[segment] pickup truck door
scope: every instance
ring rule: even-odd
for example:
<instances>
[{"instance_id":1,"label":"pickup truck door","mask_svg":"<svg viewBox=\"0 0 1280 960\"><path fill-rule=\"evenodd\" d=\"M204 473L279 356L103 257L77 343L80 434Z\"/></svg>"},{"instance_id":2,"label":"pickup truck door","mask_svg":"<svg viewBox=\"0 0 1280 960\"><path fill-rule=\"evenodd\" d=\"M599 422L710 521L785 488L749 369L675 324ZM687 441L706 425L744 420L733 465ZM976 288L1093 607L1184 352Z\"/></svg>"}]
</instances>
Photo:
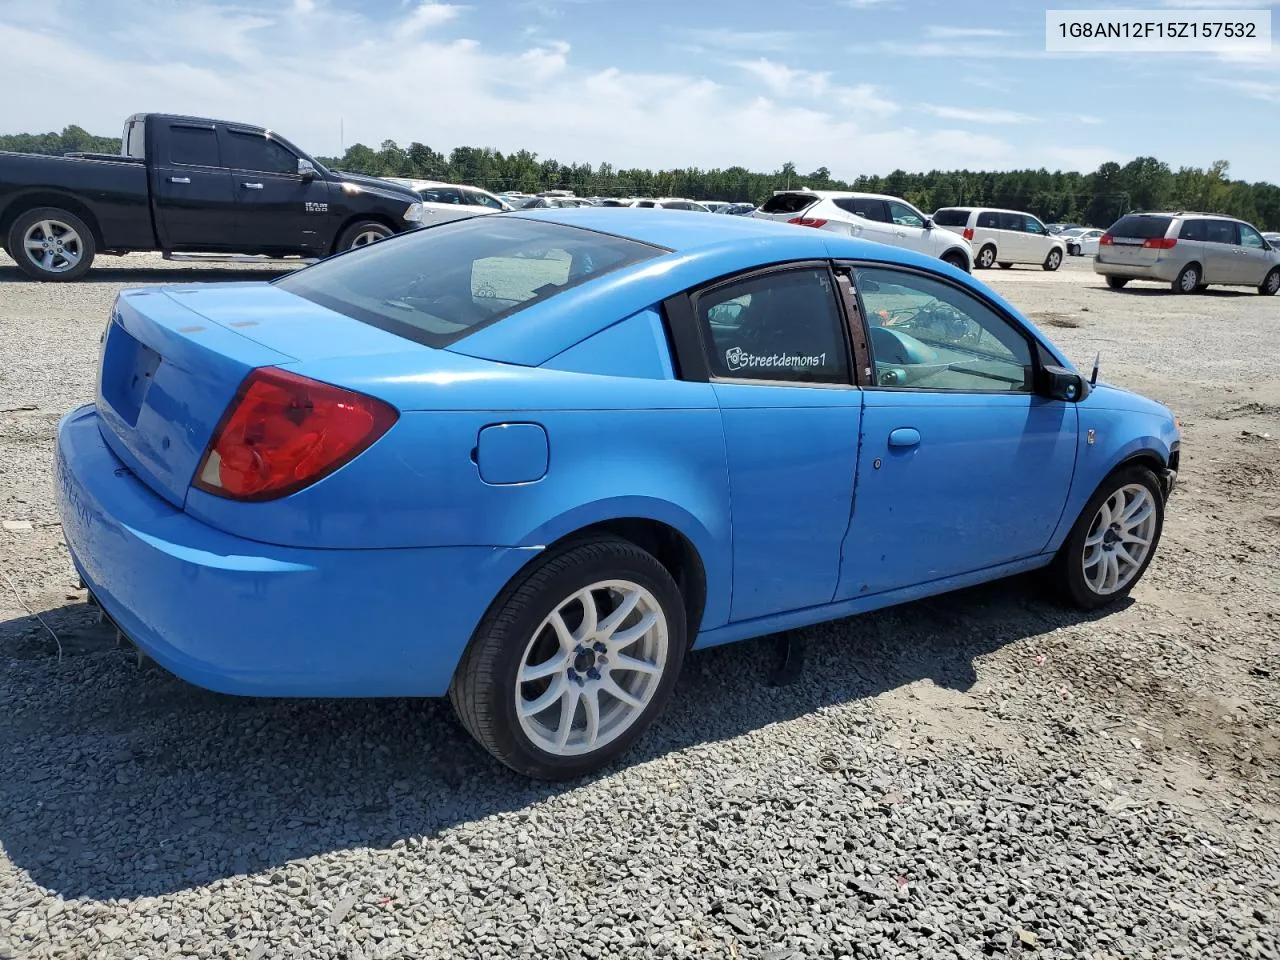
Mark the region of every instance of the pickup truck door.
<instances>
[{"instance_id":1,"label":"pickup truck door","mask_svg":"<svg viewBox=\"0 0 1280 960\"><path fill-rule=\"evenodd\" d=\"M153 133L151 140L151 195L159 245L163 250L210 251L235 249L235 204L231 174L223 161L214 123L158 121L161 125Z\"/></svg>"},{"instance_id":2,"label":"pickup truck door","mask_svg":"<svg viewBox=\"0 0 1280 960\"><path fill-rule=\"evenodd\" d=\"M238 249L247 252L269 251L298 254L325 255L332 241L329 208L331 184L318 177L307 179L298 172L298 156L282 143L258 131L224 127L221 131L224 155L228 157L233 191L236 197Z\"/></svg>"}]
</instances>

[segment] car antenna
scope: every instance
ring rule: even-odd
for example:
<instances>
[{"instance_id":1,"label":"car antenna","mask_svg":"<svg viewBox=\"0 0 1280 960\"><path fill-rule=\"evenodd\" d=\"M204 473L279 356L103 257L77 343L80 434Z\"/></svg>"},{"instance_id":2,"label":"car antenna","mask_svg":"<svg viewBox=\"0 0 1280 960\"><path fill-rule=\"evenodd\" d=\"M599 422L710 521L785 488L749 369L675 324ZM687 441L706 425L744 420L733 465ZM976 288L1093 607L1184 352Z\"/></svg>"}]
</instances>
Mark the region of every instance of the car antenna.
<instances>
[{"instance_id":1,"label":"car antenna","mask_svg":"<svg viewBox=\"0 0 1280 960\"><path fill-rule=\"evenodd\" d=\"M1096 385L1096 383L1099 371L1100 359L1100 351L1098 351L1095 357L1095 361L1092 370L1090 380L1090 385Z\"/></svg>"}]
</instances>

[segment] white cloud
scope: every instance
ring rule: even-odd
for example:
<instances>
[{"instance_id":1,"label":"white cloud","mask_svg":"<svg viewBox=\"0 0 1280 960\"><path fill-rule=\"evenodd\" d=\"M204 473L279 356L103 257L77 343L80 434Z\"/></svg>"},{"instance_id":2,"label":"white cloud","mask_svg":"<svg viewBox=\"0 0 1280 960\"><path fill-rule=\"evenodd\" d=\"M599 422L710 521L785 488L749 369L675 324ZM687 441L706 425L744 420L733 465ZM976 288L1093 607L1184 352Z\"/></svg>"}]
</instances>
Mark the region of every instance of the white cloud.
<instances>
[{"instance_id":1,"label":"white cloud","mask_svg":"<svg viewBox=\"0 0 1280 960\"><path fill-rule=\"evenodd\" d=\"M1241 79L1213 78L1209 81L1218 86L1232 90L1246 97L1268 103L1280 104L1280 84Z\"/></svg>"},{"instance_id":2,"label":"white cloud","mask_svg":"<svg viewBox=\"0 0 1280 960\"><path fill-rule=\"evenodd\" d=\"M1008 110L999 108L983 109L964 108L941 105L923 104L920 109L940 118L964 122L984 124L1017 124L1038 122L1038 118Z\"/></svg>"},{"instance_id":3,"label":"white cloud","mask_svg":"<svg viewBox=\"0 0 1280 960\"><path fill-rule=\"evenodd\" d=\"M927 35L936 39L991 38L1009 37L1014 34L1006 30L990 28L973 28L932 25L927 27Z\"/></svg>"},{"instance_id":4,"label":"white cloud","mask_svg":"<svg viewBox=\"0 0 1280 960\"><path fill-rule=\"evenodd\" d=\"M688 44L729 50L759 52L780 52L793 49L799 38L798 33L786 31L744 31L725 28L715 28L703 29L682 29L676 33Z\"/></svg>"},{"instance_id":5,"label":"white cloud","mask_svg":"<svg viewBox=\"0 0 1280 960\"><path fill-rule=\"evenodd\" d=\"M24 0L0 0L0 44L10 76L36 76L51 63L75 63L79 74L95 78L69 98L6 97L0 118L3 132L44 131L75 123L95 133L115 132L127 114L142 109L220 117L268 126L309 151L326 156L338 152L341 120L347 144L422 141L444 152L460 145L491 146L504 151L527 149L559 160L657 168L742 166L768 171L792 160L801 171L827 165L838 178L903 169L1005 169L1054 161L1047 144L1017 145L1001 137L922 122L890 124L902 112L889 93L871 83L841 84L838 76L776 64L745 69L719 83L694 63L673 71L585 67L576 49L559 40L525 41L524 48L501 48L459 35L490 36L476 6L414 3L376 19L351 6L319 0L303 16L295 4L261 15L212 0L114 0L108 16L94 0L72 0L35 10ZM711 31L725 45L748 43L742 33ZM749 34L757 42L780 43L785 34Z\"/></svg>"}]
</instances>

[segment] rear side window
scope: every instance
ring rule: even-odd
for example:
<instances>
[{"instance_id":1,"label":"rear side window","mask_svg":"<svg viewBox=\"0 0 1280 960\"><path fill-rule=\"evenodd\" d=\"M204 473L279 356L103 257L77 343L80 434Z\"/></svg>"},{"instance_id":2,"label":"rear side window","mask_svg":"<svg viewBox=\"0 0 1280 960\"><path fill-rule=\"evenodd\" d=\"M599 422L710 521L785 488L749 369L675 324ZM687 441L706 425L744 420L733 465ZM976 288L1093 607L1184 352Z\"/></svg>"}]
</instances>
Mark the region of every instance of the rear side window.
<instances>
[{"instance_id":1,"label":"rear side window","mask_svg":"<svg viewBox=\"0 0 1280 960\"><path fill-rule=\"evenodd\" d=\"M409 232L330 259L272 282L280 288L365 323L428 346L443 347L460 340L476 330L514 314L594 278L667 252L664 248L571 226L505 217L477 217Z\"/></svg>"},{"instance_id":2,"label":"rear side window","mask_svg":"<svg viewBox=\"0 0 1280 960\"><path fill-rule=\"evenodd\" d=\"M729 283L698 296L696 306L699 320L708 338L711 371L718 378L790 382L845 384L850 383L850 366L844 333L844 322L829 273L825 269L807 268L769 273Z\"/></svg>"},{"instance_id":3,"label":"rear side window","mask_svg":"<svg viewBox=\"0 0 1280 960\"><path fill-rule=\"evenodd\" d=\"M211 127L205 128L182 126L171 126L169 132L169 161L175 164L216 167L221 165L219 149L215 130Z\"/></svg>"},{"instance_id":4,"label":"rear side window","mask_svg":"<svg viewBox=\"0 0 1280 960\"><path fill-rule=\"evenodd\" d=\"M1025 218L1020 214L1003 212L998 214L999 228L1006 231L1025 232Z\"/></svg>"},{"instance_id":5,"label":"rear side window","mask_svg":"<svg viewBox=\"0 0 1280 960\"><path fill-rule=\"evenodd\" d=\"M1213 243L1237 245L1239 242L1235 223L1223 220L1205 220L1206 240Z\"/></svg>"},{"instance_id":6,"label":"rear side window","mask_svg":"<svg viewBox=\"0 0 1280 960\"><path fill-rule=\"evenodd\" d=\"M934 214L933 219L936 225L949 227L954 226L962 226L966 225L969 217L969 212L964 210L950 209L940 209Z\"/></svg>"},{"instance_id":7,"label":"rear side window","mask_svg":"<svg viewBox=\"0 0 1280 960\"><path fill-rule=\"evenodd\" d=\"M231 151L230 166L236 169L259 172L267 172L289 174L297 174L297 159L293 153L272 139L256 133L242 133L229 131L229 140Z\"/></svg>"},{"instance_id":8,"label":"rear side window","mask_svg":"<svg viewBox=\"0 0 1280 960\"><path fill-rule=\"evenodd\" d=\"M781 193L773 196L760 208L760 212L768 214L790 214L799 213L817 201L818 197L805 193Z\"/></svg>"},{"instance_id":9,"label":"rear side window","mask_svg":"<svg viewBox=\"0 0 1280 960\"><path fill-rule=\"evenodd\" d=\"M145 157L145 121L136 120L127 123L124 150L124 154L129 157L140 158Z\"/></svg>"},{"instance_id":10,"label":"rear side window","mask_svg":"<svg viewBox=\"0 0 1280 960\"><path fill-rule=\"evenodd\" d=\"M1205 221L1200 219L1190 219L1183 222L1178 239L1196 241L1205 241L1207 236L1205 226Z\"/></svg>"},{"instance_id":11,"label":"rear side window","mask_svg":"<svg viewBox=\"0 0 1280 960\"><path fill-rule=\"evenodd\" d=\"M1113 237L1144 240L1164 237L1172 221L1171 217L1163 216L1141 215L1126 215L1112 225L1108 231Z\"/></svg>"},{"instance_id":12,"label":"rear side window","mask_svg":"<svg viewBox=\"0 0 1280 960\"><path fill-rule=\"evenodd\" d=\"M993 229L1000 229L1000 223L998 213L986 211L979 214L977 220L976 224L978 228Z\"/></svg>"},{"instance_id":13,"label":"rear side window","mask_svg":"<svg viewBox=\"0 0 1280 960\"><path fill-rule=\"evenodd\" d=\"M872 198L854 197L837 198L833 201L837 207L847 212L874 222L890 222L888 207L883 200Z\"/></svg>"},{"instance_id":14,"label":"rear side window","mask_svg":"<svg viewBox=\"0 0 1280 960\"><path fill-rule=\"evenodd\" d=\"M463 203L462 193L458 189L450 187L433 188L424 189L419 191L419 196L426 202L454 204L459 204Z\"/></svg>"}]
</instances>

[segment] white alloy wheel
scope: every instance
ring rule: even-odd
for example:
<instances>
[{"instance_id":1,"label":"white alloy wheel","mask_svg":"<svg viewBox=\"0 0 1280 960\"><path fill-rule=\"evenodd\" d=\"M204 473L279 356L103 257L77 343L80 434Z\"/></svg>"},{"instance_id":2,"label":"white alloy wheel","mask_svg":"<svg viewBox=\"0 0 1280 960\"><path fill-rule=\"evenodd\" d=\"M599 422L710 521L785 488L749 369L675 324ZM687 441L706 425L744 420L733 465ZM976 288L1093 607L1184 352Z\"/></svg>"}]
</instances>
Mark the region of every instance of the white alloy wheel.
<instances>
[{"instance_id":1,"label":"white alloy wheel","mask_svg":"<svg viewBox=\"0 0 1280 960\"><path fill-rule=\"evenodd\" d=\"M1119 488L1100 506L1086 536L1082 561L1084 578L1091 590L1102 596L1113 594L1127 587L1142 569L1152 548L1158 521L1156 505L1149 489L1141 483L1130 483Z\"/></svg>"},{"instance_id":2,"label":"white alloy wheel","mask_svg":"<svg viewBox=\"0 0 1280 960\"><path fill-rule=\"evenodd\" d=\"M643 715L658 690L668 662L669 626L660 604L649 590L628 580L606 580L582 588L560 603L543 621L528 642L521 658L515 692L516 712L522 732L538 748L557 757L579 756L597 751L622 735Z\"/></svg>"}]
</instances>

